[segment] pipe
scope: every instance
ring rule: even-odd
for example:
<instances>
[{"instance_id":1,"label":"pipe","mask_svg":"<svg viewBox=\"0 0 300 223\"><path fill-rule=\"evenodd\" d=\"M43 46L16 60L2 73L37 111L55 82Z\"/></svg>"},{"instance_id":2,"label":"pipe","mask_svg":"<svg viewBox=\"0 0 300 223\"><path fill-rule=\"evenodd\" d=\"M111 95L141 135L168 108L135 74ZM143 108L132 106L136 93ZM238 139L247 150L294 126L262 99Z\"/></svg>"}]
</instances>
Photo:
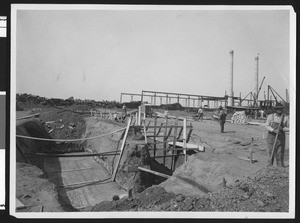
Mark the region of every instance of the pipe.
<instances>
[{"instance_id":1,"label":"pipe","mask_svg":"<svg viewBox=\"0 0 300 223\"><path fill-rule=\"evenodd\" d=\"M233 100L233 72L234 56L234 52L233 50L229 52L230 54L230 85L228 101L229 105L232 106L234 105Z\"/></svg>"},{"instance_id":2,"label":"pipe","mask_svg":"<svg viewBox=\"0 0 300 223\"><path fill-rule=\"evenodd\" d=\"M256 63L255 64L255 93L256 97L258 97L259 89L258 91L259 87L258 85L259 71L259 53L255 58Z\"/></svg>"}]
</instances>

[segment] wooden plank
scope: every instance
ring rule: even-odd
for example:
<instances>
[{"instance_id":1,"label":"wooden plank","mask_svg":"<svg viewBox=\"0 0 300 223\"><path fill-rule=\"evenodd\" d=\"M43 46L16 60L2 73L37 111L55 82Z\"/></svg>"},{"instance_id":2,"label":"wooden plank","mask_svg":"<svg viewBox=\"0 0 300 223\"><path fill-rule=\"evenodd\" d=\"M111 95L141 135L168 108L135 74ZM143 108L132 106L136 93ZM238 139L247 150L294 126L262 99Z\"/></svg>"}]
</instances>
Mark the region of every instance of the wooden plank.
<instances>
[{"instance_id":1,"label":"wooden plank","mask_svg":"<svg viewBox=\"0 0 300 223\"><path fill-rule=\"evenodd\" d=\"M143 131L144 129L144 136L145 142L147 145L147 133L145 123L144 121L144 125L142 126L144 126Z\"/></svg>"},{"instance_id":2,"label":"wooden plank","mask_svg":"<svg viewBox=\"0 0 300 223\"><path fill-rule=\"evenodd\" d=\"M155 150L159 151L160 150L173 151L171 150L178 151L189 150L193 150L194 151L199 149L191 148L185 148L187 149L181 148L174 148L176 149L172 148L165 148L167 149L162 148L158 148ZM203 149L201 149L205 147L200 146L199 145L200 149L199 151L203 151ZM151 150L151 149L152 148L148 149Z\"/></svg>"},{"instance_id":3,"label":"wooden plank","mask_svg":"<svg viewBox=\"0 0 300 223\"><path fill-rule=\"evenodd\" d=\"M169 138L173 129L173 126L171 126L167 135L167 138Z\"/></svg>"},{"instance_id":4,"label":"wooden plank","mask_svg":"<svg viewBox=\"0 0 300 223\"><path fill-rule=\"evenodd\" d=\"M122 143L120 151L120 155L119 156L115 167L114 170L111 180L114 181L115 181L115 179L117 172L119 164L121 160L122 155L124 150L125 144L129 130L131 122L131 115L129 118L125 132L125 133Z\"/></svg>"},{"instance_id":5,"label":"wooden plank","mask_svg":"<svg viewBox=\"0 0 300 223\"><path fill-rule=\"evenodd\" d=\"M163 123L161 123L160 128L159 128L157 133L155 134L158 135L159 135L161 131L162 125L163 127Z\"/></svg>"},{"instance_id":6,"label":"wooden plank","mask_svg":"<svg viewBox=\"0 0 300 223\"><path fill-rule=\"evenodd\" d=\"M35 117L39 117L41 113L38 113L34 114L26 116L21 117L16 119L17 120L25 119Z\"/></svg>"},{"instance_id":7,"label":"wooden plank","mask_svg":"<svg viewBox=\"0 0 300 223\"><path fill-rule=\"evenodd\" d=\"M167 145L166 140L167 142L167 128L165 128L164 131L164 140L163 147L164 149L163 154L164 156L163 161L163 165L165 165L166 160L165 155L166 157L166 151ZM168 124L168 120L166 116L165 121L165 126L169 125Z\"/></svg>"},{"instance_id":8,"label":"wooden plank","mask_svg":"<svg viewBox=\"0 0 300 223\"><path fill-rule=\"evenodd\" d=\"M153 136L154 140L153 138L154 141L157 140L156 137L160 138L165 136L161 135L147 135L147 137L151 137L152 138Z\"/></svg>"},{"instance_id":9,"label":"wooden plank","mask_svg":"<svg viewBox=\"0 0 300 223\"><path fill-rule=\"evenodd\" d=\"M71 157L84 157L101 156L106 156L115 155L119 154L119 151L111 151L113 152L96 153L88 153L70 154L54 154L42 153L30 154L26 154L27 157L33 157L37 158L40 157L45 158L62 157L70 158Z\"/></svg>"},{"instance_id":10,"label":"wooden plank","mask_svg":"<svg viewBox=\"0 0 300 223\"><path fill-rule=\"evenodd\" d=\"M188 143L190 139L192 131L193 131L193 128L192 123L190 123L190 127L189 132L187 136L186 141ZM188 127L188 126L187 125L187 127Z\"/></svg>"},{"instance_id":11,"label":"wooden plank","mask_svg":"<svg viewBox=\"0 0 300 223\"><path fill-rule=\"evenodd\" d=\"M244 160L249 162L251 160L247 157L241 156L238 156L239 159ZM258 162L257 161L256 159L252 159L252 163L254 162Z\"/></svg>"},{"instance_id":12,"label":"wooden plank","mask_svg":"<svg viewBox=\"0 0 300 223\"><path fill-rule=\"evenodd\" d=\"M188 149L193 149L200 150L200 148L201 146L196 144L188 143L186 143L185 148ZM184 148L184 142L180 142L176 141L175 145L178 147ZM168 143L170 146L174 145L174 142L170 142Z\"/></svg>"},{"instance_id":13,"label":"wooden plank","mask_svg":"<svg viewBox=\"0 0 300 223\"><path fill-rule=\"evenodd\" d=\"M187 153L185 149L187 148L186 137L186 131L187 121L186 117L183 121L183 146L184 152L183 150L185 157L185 163L187 160Z\"/></svg>"},{"instance_id":14,"label":"wooden plank","mask_svg":"<svg viewBox=\"0 0 300 223\"><path fill-rule=\"evenodd\" d=\"M162 128L168 128L175 127L179 128L183 126L181 126L177 125L179 126L173 125L163 125L159 127ZM154 126L150 126L151 121L150 120L147 126L147 130L149 127L150 129L157 128L157 125L156 127ZM143 125L136 125L135 128L143 128ZM191 124L189 125L191 126L187 126L187 129L193 128Z\"/></svg>"},{"instance_id":15,"label":"wooden plank","mask_svg":"<svg viewBox=\"0 0 300 223\"><path fill-rule=\"evenodd\" d=\"M170 178L172 176L161 173L151 170L141 167L138 167L138 169L139 169L146 172L152 173L152 174L166 178Z\"/></svg>"},{"instance_id":16,"label":"wooden plank","mask_svg":"<svg viewBox=\"0 0 300 223\"><path fill-rule=\"evenodd\" d=\"M176 146L176 141L177 131L177 127L174 128L174 134L173 147L175 150ZM174 157L172 157L171 164L171 170L174 171L175 169L175 161ZM175 126L179 125L178 124L178 116L176 116L175 122ZM174 151L172 151L172 154L174 154Z\"/></svg>"},{"instance_id":17,"label":"wooden plank","mask_svg":"<svg viewBox=\"0 0 300 223\"><path fill-rule=\"evenodd\" d=\"M178 132L177 140L180 139L181 133L182 135L183 129L185 127L180 127L179 134Z\"/></svg>"}]
</instances>

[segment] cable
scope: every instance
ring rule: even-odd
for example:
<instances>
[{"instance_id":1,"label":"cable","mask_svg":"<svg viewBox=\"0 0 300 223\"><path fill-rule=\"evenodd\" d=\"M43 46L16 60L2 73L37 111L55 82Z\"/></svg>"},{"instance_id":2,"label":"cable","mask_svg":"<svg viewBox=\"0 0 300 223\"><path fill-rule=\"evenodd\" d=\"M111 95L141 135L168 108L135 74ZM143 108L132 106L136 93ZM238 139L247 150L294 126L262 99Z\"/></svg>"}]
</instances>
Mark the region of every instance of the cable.
<instances>
[{"instance_id":1,"label":"cable","mask_svg":"<svg viewBox=\"0 0 300 223\"><path fill-rule=\"evenodd\" d=\"M16 135L16 137L28 139L38 140L42 141L46 141L63 142L70 142L81 141L93 139L102 137L118 132L126 129L127 128L123 128L112 132L97 136L87 138L77 139L52 139L40 138L27 136L21 135Z\"/></svg>"}]
</instances>

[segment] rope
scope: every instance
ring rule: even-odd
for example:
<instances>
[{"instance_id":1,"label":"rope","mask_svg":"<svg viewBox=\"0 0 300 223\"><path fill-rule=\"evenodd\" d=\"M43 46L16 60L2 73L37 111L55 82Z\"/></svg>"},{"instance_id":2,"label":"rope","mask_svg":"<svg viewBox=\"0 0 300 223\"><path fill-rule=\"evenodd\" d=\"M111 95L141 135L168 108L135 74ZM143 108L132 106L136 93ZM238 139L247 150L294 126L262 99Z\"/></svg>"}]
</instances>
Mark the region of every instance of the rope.
<instances>
[{"instance_id":1,"label":"rope","mask_svg":"<svg viewBox=\"0 0 300 223\"><path fill-rule=\"evenodd\" d=\"M27 136L21 135L16 135L16 137L28 139L38 140L42 141L46 141L63 142L70 142L81 141L93 139L102 137L118 132L126 129L127 128L123 128L112 132L97 136L87 138L77 139L52 139L40 138Z\"/></svg>"}]
</instances>

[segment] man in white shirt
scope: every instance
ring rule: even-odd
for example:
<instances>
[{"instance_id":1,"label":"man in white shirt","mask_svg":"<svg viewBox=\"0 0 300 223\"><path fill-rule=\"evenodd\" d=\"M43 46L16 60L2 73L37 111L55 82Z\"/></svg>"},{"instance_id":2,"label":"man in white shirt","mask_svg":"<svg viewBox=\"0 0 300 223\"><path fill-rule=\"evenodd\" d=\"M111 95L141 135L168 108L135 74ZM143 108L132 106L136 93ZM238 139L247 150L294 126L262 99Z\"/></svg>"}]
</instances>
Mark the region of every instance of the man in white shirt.
<instances>
[{"instance_id":1,"label":"man in white shirt","mask_svg":"<svg viewBox=\"0 0 300 223\"><path fill-rule=\"evenodd\" d=\"M200 117L197 119L203 121L203 110L201 106L198 111L198 116Z\"/></svg>"},{"instance_id":2,"label":"man in white shirt","mask_svg":"<svg viewBox=\"0 0 300 223\"><path fill-rule=\"evenodd\" d=\"M289 121L288 116L284 115L283 112L284 107L279 103L277 103L275 107L275 113L271 114L267 117L266 125L265 126L268 131L267 140L267 144L268 150L270 155L268 165L272 165L274 160L276 157L277 165L280 166L284 167L284 161L285 139L285 132L289 131ZM274 152L272 153L274 153L273 157L271 157L274 143L275 143ZM276 135L278 134L276 142L275 141Z\"/></svg>"}]
</instances>

